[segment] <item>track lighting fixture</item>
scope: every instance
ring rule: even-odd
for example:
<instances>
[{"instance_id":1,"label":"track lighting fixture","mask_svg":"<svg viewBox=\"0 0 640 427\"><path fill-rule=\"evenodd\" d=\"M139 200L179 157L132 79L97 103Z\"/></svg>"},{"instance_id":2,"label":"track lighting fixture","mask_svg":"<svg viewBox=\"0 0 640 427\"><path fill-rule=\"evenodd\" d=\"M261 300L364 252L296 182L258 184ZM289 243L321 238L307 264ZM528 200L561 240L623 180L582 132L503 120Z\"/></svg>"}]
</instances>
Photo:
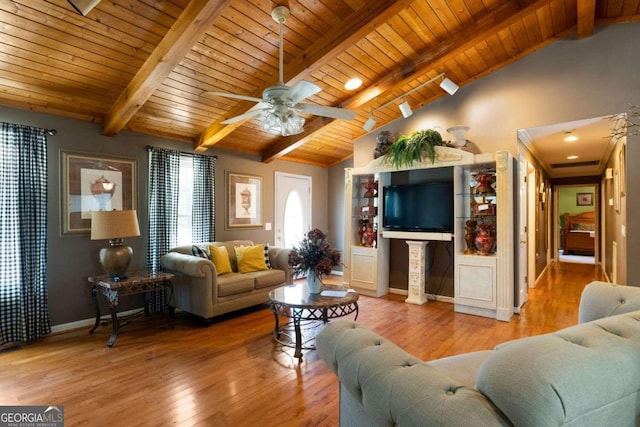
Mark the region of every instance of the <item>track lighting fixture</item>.
<instances>
[{"instance_id":1,"label":"track lighting fixture","mask_svg":"<svg viewBox=\"0 0 640 427\"><path fill-rule=\"evenodd\" d=\"M73 7L77 12L84 16L86 16L101 0L67 0Z\"/></svg>"},{"instance_id":2,"label":"track lighting fixture","mask_svg":"<svg viewBox=\"0 0 640 427\"><path fill-rule=\"evenodd\" d=\"M442 80L439 86L449 94L452 95L459 89L459 86L449 79L445 77L445 73L441 73L434 77L392 100L372 110L368 119L363 126L364 131L370 132L376 124L376 120L373 118L374 113L392 104L427 85L441 78ZM399 106L401 112L404 118L410 117L413 113L408 101L404 100Z\"/></svg>"},{"instance_id":3,"label":"track lighting fixture","mask_svg":"<svg viewBox=\"0 0 640 427\"><path fill-rule=\"evenodd\" d=\"M440 87L444 90L450 95L452 95L456 93L456 92L459 88L459 86L449 79L445 77L440 84Z\"/></svg>"},{"instance_id":4,"label":"track lighting fixture","mask_svg":"<svg viewBox=\"0 0 640 427\"><path fill-rule=\"evenodd\" d=\"M376 123L376 120L372 117L374 116L369 116L368 120L365 123L363 127L366 132L370 132L372 130Z\"/></svg>"},{"instance_id":5,"label":"track lighting fixture","mask_svg":"<svg viewBox=\"0 0 640 427\"><path fill-rule=\"evenodd\" d=\"M413 112L408 102L406 100L399 105L399 108L404 118L406 118L410 117L413 113Z\"/></svg>"}]
</instances>

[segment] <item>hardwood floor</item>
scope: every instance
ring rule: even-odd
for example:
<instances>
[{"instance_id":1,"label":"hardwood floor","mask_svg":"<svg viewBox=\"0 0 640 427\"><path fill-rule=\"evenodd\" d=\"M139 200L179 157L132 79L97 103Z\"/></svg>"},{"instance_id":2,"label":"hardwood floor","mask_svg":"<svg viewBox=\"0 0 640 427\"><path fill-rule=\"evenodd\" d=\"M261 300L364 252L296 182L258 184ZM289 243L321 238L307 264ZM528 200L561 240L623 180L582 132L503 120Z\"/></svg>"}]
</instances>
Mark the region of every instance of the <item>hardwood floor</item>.
<instances>
[{"instance_id":1,"label":"hardwood floor","mask_svg":"<svg viewBox=\"0 0 640 427\"><path fill-rule=\"evenodd\" d=\"M92 335L87 334L89 328L53 335L18 350L0 353L0 405L64 405L66 426L200 425L205 426L336 426L338 422L338 381L313 350L305 351L302 364L292 357L293 349L283 348L272 341L273 315L267 307L221 318L206 328L186 315L179 315L174 329L167 329L162 319L137 321L123 328L114 348L105 347L111 327L102 326ZM359 321L382 334L418 357L430 359L476 350L487 349L507 340L553 331L576 323L579 299L583 287L592 280L604 280L598 266L580 264L557 263L552 265L529 295L529 300L520 314L507 323L453 312L453 304L432 301L422 306L405 304L402 296L392 295L382 298L361 297Z\"/></svg>"}]
</instances>

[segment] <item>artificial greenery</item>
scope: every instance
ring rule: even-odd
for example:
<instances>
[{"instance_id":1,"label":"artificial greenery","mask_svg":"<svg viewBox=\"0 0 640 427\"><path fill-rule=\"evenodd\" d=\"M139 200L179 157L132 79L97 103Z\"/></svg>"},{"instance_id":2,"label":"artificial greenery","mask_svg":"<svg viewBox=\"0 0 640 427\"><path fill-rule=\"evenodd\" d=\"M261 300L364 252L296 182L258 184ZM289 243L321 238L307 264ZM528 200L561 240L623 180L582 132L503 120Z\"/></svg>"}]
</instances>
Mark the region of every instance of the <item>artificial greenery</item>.
<instances>
[{"instance_id":1,"label":"artificial greenery","mask_svg":"<svg viewBox=\"0 0 640 427\"><path fill-rule=\"evenodd\" d=\"M384 157L385 162L389 163L398 169L405 166L408 167L412 166L415 161L422 161L423 155L427 154L432 164L435 162L435 146L445 146L446 144L442 139L440 133L432 129L413 131L409 136L405 135L400 135L392 145Z\"/></svg>"}]
</instances>

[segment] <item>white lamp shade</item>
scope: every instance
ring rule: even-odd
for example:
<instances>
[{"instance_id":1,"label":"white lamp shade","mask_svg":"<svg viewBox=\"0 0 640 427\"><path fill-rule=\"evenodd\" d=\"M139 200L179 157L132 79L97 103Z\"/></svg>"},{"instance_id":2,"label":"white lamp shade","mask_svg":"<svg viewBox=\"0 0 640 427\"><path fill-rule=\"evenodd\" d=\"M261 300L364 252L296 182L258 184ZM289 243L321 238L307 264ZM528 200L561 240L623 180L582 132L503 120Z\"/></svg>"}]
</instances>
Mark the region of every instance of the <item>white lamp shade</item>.
<instances>
[{"instance_id":1,"label":"white lamp shade","mask_svg":"<svg viewBox=\"0 0 640 427\"><path fill-rule=\"evenodd\" d=\"M401 112L404 118L406 118L410 117L413 113L413 112L410 106L407 101L403 101L399 106Z\"/></svg>"},{"instance_id":2,"label":"white lamp shade","mask_svg":"<svg viewBox=\"0 0 640 427\"><path fill-rule=\"evenodd\" d=\"M91 240L119 239L127 237L139 236L140 233L136 210L115 210L111 211L96 211L92 212L91 234Z\"/></svg>"},{"instance_id":3,"label":"white lamp shade","mask_svg":"<svg viewBox=\"0 0 640 427\"><path fill-rule=\"evenodd\" d=\"M79 12L81 15L85 16L102 0L67 0L73 6L75 10Z\"/></svg>"},{"instance_id":4,"label":"white lamp shade","mask_svg":"<svg viewBox=\"0 0 640 427\"><path fill-rule=\"evenodd\" d=\"M458 85L449 79L445 77L442 81L440 85L441 88L451 95L455 94L458 89L459 89Z\"/></svg>"}]
</instances>

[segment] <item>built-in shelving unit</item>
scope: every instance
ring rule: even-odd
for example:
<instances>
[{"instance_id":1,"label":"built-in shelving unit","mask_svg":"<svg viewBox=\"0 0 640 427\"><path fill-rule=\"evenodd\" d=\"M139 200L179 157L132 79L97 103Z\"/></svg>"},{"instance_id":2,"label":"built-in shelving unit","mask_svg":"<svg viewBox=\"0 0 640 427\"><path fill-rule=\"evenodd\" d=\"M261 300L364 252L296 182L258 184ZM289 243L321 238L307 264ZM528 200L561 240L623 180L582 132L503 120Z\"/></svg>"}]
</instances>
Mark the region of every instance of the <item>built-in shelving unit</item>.
<instances>
[{"instance_id":1,"label":"built-in shelving unit","mask_svg":"<svg viewBox=\"0 0 640 427\"><path fill-rule=\"evenodd\" d=\"M364 295L379 297L388 293L389 289L388 281L389 273L388 267L389 263L389 242L381 237L381 224L379 207L381 206L381 191L383 186L388 185L389 175L372 173L352 174L353 169L347 169L345 173L345 193L346 198L345 209L345 219L347 217L344 261L345 271L343 278L344 282Z\"/></svg>"},{"instance_id":2,"label":"built-in shelving unit","mask_svg":"<svg viewBox=\"0 0 640 427\"><path fill-rule=\"evenodd\" d=\"M513 314L514 259L513 250L513 196L511 192L513 187L513 157L507 152L499 152L494 155L477 155L473 164L458 167L456 171L455 185L456 197L456 230L454 262L455 266L454 281L454 298L456 311L508 321Z\"/></svg>"},{"instance_id":3,"label":"built-in shelving unit","mask_svg":"<svg viewBox=\"0 0 640 427\"><path fill-rule=\"evenodd\" d=\"M389 292L389 240L393 238L407 241L412 251L424 257L429 240L454 240L454 302L456 311L509 321L513 313L514 297L514 242L513 219L514 207L512 190L513 184L513 157L506 151L477 155L447 147L437 147L436 161L414 163L408 170L454 166L455 217L453 233L431 233L392 231L384 231L381 224L382 206L382 189L391 182L391 175L398 171L378 158L363 168L347 169L345 173L345 218L344 283L368 296L381 296ZM410 284L407 302L423 303L427 301L424 283ZM479 250L481 238L475 243L477 235L485 232L491 241L487 250ZM422 270L427 266L411 258L409 268L417 266ZM372 194L366 191L375 182L376 191Z\"/></svg>"}]
</instances>

